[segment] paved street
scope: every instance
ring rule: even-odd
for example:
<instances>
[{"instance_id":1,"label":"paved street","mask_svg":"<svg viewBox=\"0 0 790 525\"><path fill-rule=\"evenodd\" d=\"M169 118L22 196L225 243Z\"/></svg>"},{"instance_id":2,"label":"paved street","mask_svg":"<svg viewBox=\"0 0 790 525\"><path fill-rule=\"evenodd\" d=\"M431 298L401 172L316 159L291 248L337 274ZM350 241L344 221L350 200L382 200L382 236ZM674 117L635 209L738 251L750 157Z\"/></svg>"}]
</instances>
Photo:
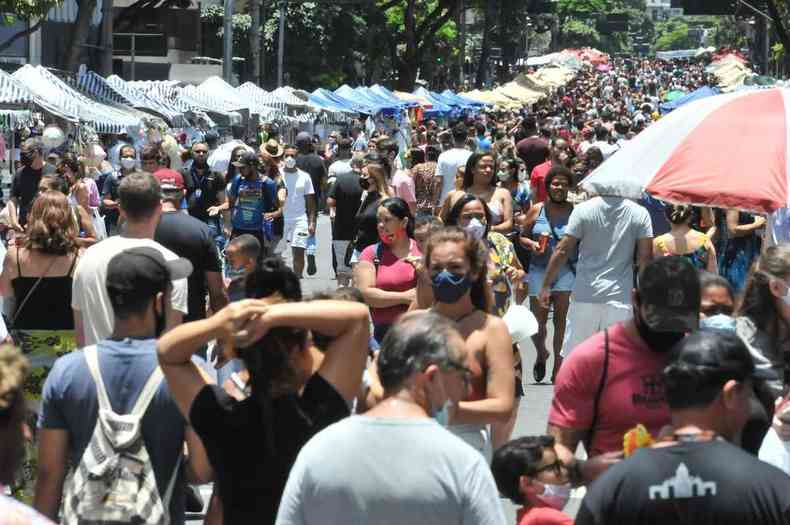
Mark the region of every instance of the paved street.
<instances>
[{"instance_id":1,"label":"paved street","mask_svg":"<svg viewBox=\"0 0 790 525\"><path fill-rule=\"evenodd\" d=\"M540 434L545 432L552 395L553 387L549 383L535 384L532 380L532 370L536 353L534 346L530 343L527 348L522 348L522 358L524 362L525 396L521 402L513 437ZM304 297L309 298L311 294L335 289L337 285L332 268L331 259L331 228L328 216L320 215L317 231L318 253L317 261L318 271L315 276L306 276L302 281ZM583 490L576 490L565 512L574 515L583 496ZM506 511L506 524L515 523L516 515L516 507L507 500L502 500ZM549 323L547 340L551 342L553 335L553 324ZM547 376L551 373L551 361L547 366ZM191 521L190 524L198 525L201 521ZM204 497L211 495L209 490ZM286 258L290 265L290 258Z\"/></svg>"},{"instance_id":2,"label":"paved street","mask_svg":"<svg viewBox=\"0 0 790 525\"><path fill-rule=\"evenodd\" d=\"M513 437L540 434L545 432L553 389L552 385L547 383L535 384L532 380L532 369L535 359L536 352L534 346L530 343L527 348L522 348L522 358L524 362L525 396L521 402ZM333 289L337 286L331 266L331 234L328 216L322 215L319 220L318 227L318 273L312 277L306 277L303 281L303 292L307 298L312 293ZM574 491L574 497L566 510L575 513L584 491ZM507 523L515 523L515 508L506 501L506 509L508 513ZM553 325L549 321L547 341L551 341L553 336ZM547 377L551 372L551 361L547 366Z\"/></svg>"}]
</instances>

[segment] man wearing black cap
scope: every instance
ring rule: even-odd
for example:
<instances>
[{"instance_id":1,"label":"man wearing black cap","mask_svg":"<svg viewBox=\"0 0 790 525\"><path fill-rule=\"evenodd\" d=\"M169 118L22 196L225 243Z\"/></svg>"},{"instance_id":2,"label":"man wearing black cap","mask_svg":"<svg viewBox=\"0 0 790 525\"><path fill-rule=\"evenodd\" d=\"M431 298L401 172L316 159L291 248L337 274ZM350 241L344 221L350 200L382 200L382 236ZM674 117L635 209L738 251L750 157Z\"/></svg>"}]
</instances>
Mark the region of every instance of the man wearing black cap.
<instances>
[{"instance_id":1,"label":"man wearing black cap","mask_svg":"<svg viewBox=\"0 0 790 525\"><path fill-rule=\"evenodd\" d=\"M215 313L227 304L222 277L222 268L217 247L208 225L194 217L181 212L180 204L183 193L183 188L176 180L175 184L162 184L162 214L154 236L155 240L178 255L190 261L194 270L188 281L188 314L184 317L184 322L206 318L206 292L208 291L211 308Z\"/></svg>"},{"instance_id":2,"label":"man wearing black cap","mask_svg":"<svg viewBox=\"0 0 790 525\"><path fill-rule=\"evenodd\" d=\"M701 296L698 272L685 257L673 256L653 260L640 275L637 289L633 291L633 319L613 325L586 340L563 362L555 382L555 390L549 417L548 432L571 451L575 451L579 442L584 441L588 456L623 450L623 434L641 422L655 436L670 420L663 386L662 371L669 361L669 350L688 333L698 327Z\"/></svg>"},{"instance_id":3,"label":"man wearing black cap","mask_svg":"<svg viewBox=\"0 0 790 525\"><path fill-rule=\"evenodd\" d=\"M238 168L239 172L231 182L231 187L224 205L230 210L232 227L229 237L233 238L243 234L250 234L258 239L262 247L271 245L264 233L264 214L274 207L273 199L276 195L276 183L268 178L263 178L259 172L258 156L252 152L245 152L233 165Z\"/></svg>"},{"instance_id":4,"label":"man wearing black cap","mask_svg":"<svg viewBox=\"0 0 790 525\"><path fill-rule=\"evenodd\" d=\"M651 448L639 450L630 458L611 468L589 488L576 520L576 524L589 525L618 523L661 524L790 524L790 478L782 471L757 459L734 444L749 417L753 390L752 382L766 372L755 368L749 351L737 335L719 330L702 330L691 335L678 344L668 365L663 372L666 395L671 414L671 430Z\"/></svg>"},{"instance_id":5,"label":"man wearing black cap","mask_svg":"<svg viewBox=\"0 0 790 525\"><path fill-rule=\"evenodd\" d=\"M57 519L64 487L70 482L65 480L69 465L78 465L91 441L99 416L99 389L104 389L114 412L118 414L130 414L144 386L157 368L156 339L165 330L168 314L172 308L170 300L172 281L188 277L192 271L192 264L185 259L166 260L159 249L143 246L121 251L109 260L106 271L106 291L114 312L114 328L107 338L78 352L67 354L56 361L43 388L39 435L41 451L34 507L53 520ZM182 472L194 472L200 481L206 481L212 476L205 450L196 435L187 428L164 380L159 386L142 419L141 432L151 463L160 497L164 502L171 478L176 479L169 503L170 524L184 523L185 480ZM189 467L179 472L178 467L185 439L189 449ZM92 372L88 359L98 365ZM98 384L93 374L100 376L102 381Z\"/></svg>"}]
</instances>

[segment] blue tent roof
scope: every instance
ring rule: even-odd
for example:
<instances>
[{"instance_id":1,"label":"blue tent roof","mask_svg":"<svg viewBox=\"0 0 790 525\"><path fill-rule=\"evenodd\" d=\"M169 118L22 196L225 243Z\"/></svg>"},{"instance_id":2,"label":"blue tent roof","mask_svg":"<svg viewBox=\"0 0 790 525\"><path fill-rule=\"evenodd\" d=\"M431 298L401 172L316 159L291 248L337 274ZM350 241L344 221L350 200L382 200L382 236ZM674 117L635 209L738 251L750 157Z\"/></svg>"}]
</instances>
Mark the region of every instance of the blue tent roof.
<instances>
[{"instance_id":1,"label":"blue tent roof","mask_svg":"<svg viewBox=\"0 0 790 525\"><path fill-rule=\"evenodd\" d=\"M313 95L320 95L337 105L350 109L356 112L372 115L378 112L376 108L372 107L368 104L356 101L332 92L322 88L318 88L313 93Z\"/></svg>"},{"instance_id":2,"label":"blue tent roof","mask_svg":"<svg viewBox=\"0 0 790 525\"><path fill-rule=\"evenodd\" d=\"M389 102L384 102L377 100L362 88L352 88L347 85L343 85L334 92L335 95L355 104L367 108L366 113L374 114L383 113L390 116L398 113L399 107Z\"/></svg>"},{"instance_id":3,"label":"blue tent roof","mask_svg":"<svg viewBox=\"0 0 790 525\"><path fill-rule=\"evenodd\" d=\"M398 103L403 107L411 108L415 107L419 107L419 103L415 102L402 100L393 93L386 88L380 85L376 84L367 89L372 92L384 98Z\"/></svg>"},{"instance_id":4,"label":"blue tent roof","mask_svg":"<svg viewBox=\"0 0 790 525\"><path fill-rule=\"evenodd\" d=\"M677 108L693 101L720 94L719 88L712 88L708 86L704 86L682 97L670 102L660 103L660 110L661 114L666 114Z\"/></svg>"},{"instance_id":5,"label":"blue tent roof","mask_svg":"<svg viewBox=\"0 0 790 525\"><path fill-rule=\"evenodd\" d=\"M326 110L345 113L357 113L358 111L335 99L334 94L331 98L324 93L325 90L318 89L311 93L308 98L310 103L311 104Z\"/></svg>"}]
</instances>

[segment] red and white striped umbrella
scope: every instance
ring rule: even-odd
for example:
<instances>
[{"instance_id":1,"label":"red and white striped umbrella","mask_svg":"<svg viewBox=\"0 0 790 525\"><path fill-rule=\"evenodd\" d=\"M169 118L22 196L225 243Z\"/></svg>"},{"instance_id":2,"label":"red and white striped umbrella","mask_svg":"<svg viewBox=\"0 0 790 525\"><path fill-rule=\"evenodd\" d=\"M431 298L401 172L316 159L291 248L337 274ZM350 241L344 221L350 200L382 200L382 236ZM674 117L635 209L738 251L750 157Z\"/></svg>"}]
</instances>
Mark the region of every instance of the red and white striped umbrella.
<instances>
[{"instance_id":1,"label":"red and white striped umbrella","mask_svg":"<svg viewBox=\"0 0 790 525\"><path fill-rule=\"evenodd\" d=\"M646 129L606 161L582 182L581 187L589 192L604 195L614 195L638 199L645 191L655 197L669 202L738 209L760 212L771 212L790 203L788 186L790 149L790 89L773 88L713 96L690 103L677 109Z\"/></svg>"}]
</instances>

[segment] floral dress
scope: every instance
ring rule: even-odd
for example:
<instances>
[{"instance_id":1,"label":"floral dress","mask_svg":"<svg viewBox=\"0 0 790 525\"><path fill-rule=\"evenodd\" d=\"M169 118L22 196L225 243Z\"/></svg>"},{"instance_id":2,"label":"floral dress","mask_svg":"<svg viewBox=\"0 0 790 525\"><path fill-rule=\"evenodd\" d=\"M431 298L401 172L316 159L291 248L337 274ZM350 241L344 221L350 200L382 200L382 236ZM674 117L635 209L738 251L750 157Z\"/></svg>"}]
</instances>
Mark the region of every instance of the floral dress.
<instances>
[{"instance_id":1,"label":"floral dress","mask_svg":"<svg viewBox=\"0 0 790 525\"><path fill-rule=\"evenodd\" d=\"M411 170L415 185L415 193L417 205L417 214L432 214L435 205L434 196L434 187L436 183L435 177L437 165L437 162L426 162L414 166Z\"/></svg>"},{"instance_id":2,"label":"floral dress","mask_svg":"<svg viewBox=\"0 0 790 525\"><path fill-rule=\"evenodd\" d=\"M493 293L494 301L491 314L500 317L504 316L511 304L512 290L513 285L506 271L508 267L512 267L516 260L516 254L512 243L502 234L495 232L488 232L487 241L489 249L488 272L488 280ZM518 348L514 343L513 347L515 376L515 394L518 398L524 395L522 379L522 365Z\"/></svg>"}]
</instances>

